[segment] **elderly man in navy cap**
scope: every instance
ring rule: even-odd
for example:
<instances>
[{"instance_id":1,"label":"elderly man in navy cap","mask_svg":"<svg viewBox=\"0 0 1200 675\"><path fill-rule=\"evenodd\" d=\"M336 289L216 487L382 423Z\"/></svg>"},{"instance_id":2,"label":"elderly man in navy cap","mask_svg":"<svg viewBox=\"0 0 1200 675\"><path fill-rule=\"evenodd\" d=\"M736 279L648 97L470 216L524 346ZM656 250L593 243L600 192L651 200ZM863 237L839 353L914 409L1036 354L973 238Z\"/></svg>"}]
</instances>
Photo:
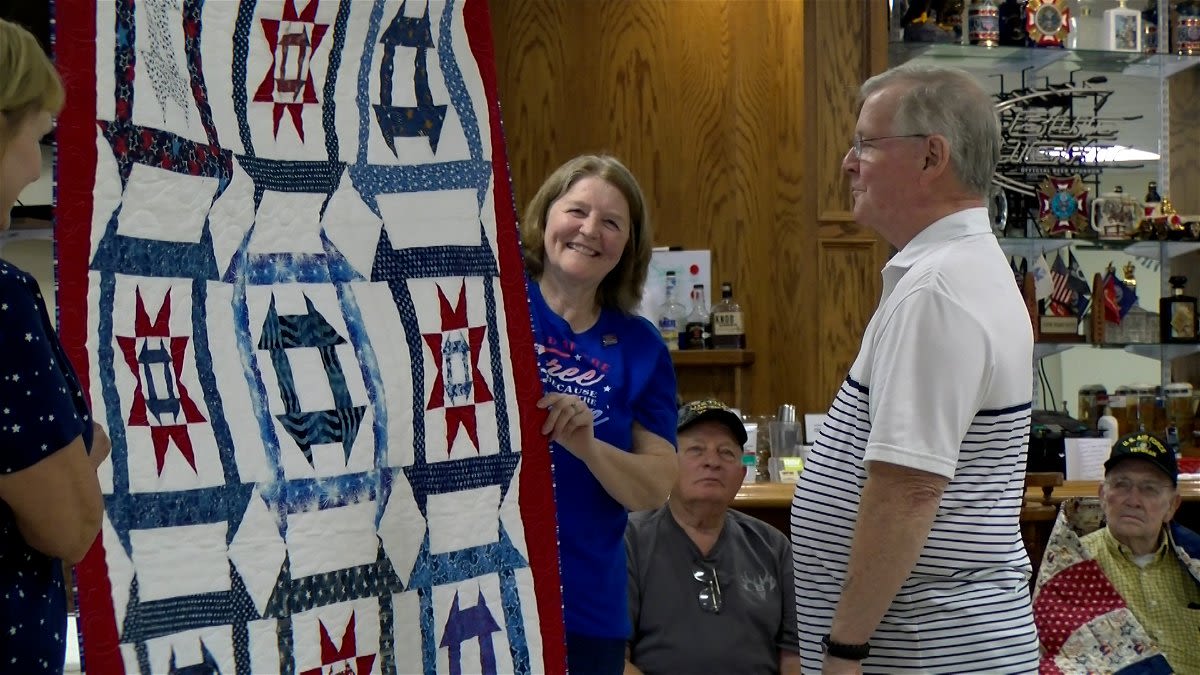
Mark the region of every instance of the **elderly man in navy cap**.
<instances>
[{"instance_id":1,"label":"elderly man in navy cap","mask_svg":"<svg viewBox=\"0 0 1200 675\"><path fill-rule=\"evenodd\" d=\"M678 476L667 504L659 509L631 514L626 532L629 604L633 627L628 647L625 674L688 673L799 674L796 611L790 593L793 581L790 547L787 537L763 521L729 509L746 473L741 457L748 436L739 416L719 400L702 400L685 404L678 413Z\"/></svg>"},{"instance_id":2,"label":"elderly man in navy cap","mask_svg":"<svg viewBox=\"0 0 1200 675\"><path fill-rule=\"evenodd\" d=\"M1115 444L1105 465L1105 478L1098 489L1107 526L1083 537L1081 542L1088 555L1095 560L1148 635L1161 649L1176 673L1200 673L1200 582L1187 568L1200 550L1200 537L1171 520L1182 502L1177 487L1178 467L1174 452L1155 436L1147 433L1125 435Z\"/></svg>"}]
</instances>

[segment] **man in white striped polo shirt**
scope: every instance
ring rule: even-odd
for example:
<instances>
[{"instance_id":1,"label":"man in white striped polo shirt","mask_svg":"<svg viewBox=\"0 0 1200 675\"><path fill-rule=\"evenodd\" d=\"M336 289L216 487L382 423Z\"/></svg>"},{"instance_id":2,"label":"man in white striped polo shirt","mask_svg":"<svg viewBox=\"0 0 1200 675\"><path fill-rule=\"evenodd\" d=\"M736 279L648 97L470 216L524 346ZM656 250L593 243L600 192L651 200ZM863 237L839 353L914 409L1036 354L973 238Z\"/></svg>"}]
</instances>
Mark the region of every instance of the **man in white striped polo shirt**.
<instances>
[{"instance_id":1,"label":"man in white striped polo shirt","mask_svg":"<svg viewBox=\"0 0 1200 675\"><path fill-rule=\"evenodd\" d=\"M852 193L855 221L874 229L898 251L882 270L883 296L864 334L858 356L833 402L795 490L791 518L799 638L804 672L1036 673L1039 653L1029 597L1030 565L1019 531L1032 392L1032 329L1007 260L992 233L986 203L1002 140L991 99L969 75L950 68L904 65L872 78L861 86L859 115L852 146L842 160Z\"/></svg>"}]
</instances>

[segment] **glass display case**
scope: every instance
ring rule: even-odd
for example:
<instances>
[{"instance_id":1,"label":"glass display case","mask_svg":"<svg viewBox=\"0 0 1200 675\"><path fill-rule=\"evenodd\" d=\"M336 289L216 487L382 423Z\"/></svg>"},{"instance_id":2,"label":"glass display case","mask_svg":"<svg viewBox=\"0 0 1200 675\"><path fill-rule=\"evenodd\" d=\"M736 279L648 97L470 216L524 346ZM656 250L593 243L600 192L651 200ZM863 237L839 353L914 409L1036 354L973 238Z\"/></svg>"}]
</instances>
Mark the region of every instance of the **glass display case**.
<instances>
[{"instance_id":1,"label":"glass display case","mask_svg":"<svg viewBox=\"0 0 1200 675\"><path fill-rule=\"evenodd\" d=\"M1189 45L1187 29L1179 29L1194 10L1200 22L1200 3L1187 0L895 0L891 1L890 65L911 61L954 66L972 72L995 97L1003 129L1002 159L994 181L993 214L998 238L1018 273L1040 263L1073 281L1070 291L1039 301L1038 313L1052 314L1049 305L1060 300L1060 314L1077 319L1072 335L1043 334L1036 350L1036 407L1061 409L1089 384L1104 383L1110 392L1120 385L1167 385L1175 379L1172 366L1182 359L1199 359L1200 344L1160 344L1158 334L1159 299L1170 292L1167 278L1184 274L1194 297L1200 273L1200 143L1172 142L1172 134L1194 134L1196 120L1171 120L1172 96L1200 96L1200 44ZM1136 292L1118 307L1121 323L1092 321L1091 312L1102 311L1109 273L1121 284L1118 296ZM1039 11L1062 13L1062 25L1036 27ZM1014 19L1023 17L1020 35Z\"/></svg>"}]
</instances>

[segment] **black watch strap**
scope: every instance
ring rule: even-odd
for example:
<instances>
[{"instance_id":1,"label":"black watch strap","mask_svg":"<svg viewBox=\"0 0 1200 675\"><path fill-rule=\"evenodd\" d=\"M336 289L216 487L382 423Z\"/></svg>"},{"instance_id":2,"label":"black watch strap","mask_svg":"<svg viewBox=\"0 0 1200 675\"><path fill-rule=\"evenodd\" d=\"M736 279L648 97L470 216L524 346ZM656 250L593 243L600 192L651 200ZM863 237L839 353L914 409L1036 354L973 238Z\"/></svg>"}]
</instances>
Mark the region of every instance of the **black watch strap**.
<instances>
[{"instance_id":1,"label":"black watch strap","mask_svg":"<svg viewBox=\"0 0 1200 675\"><path fill-rule=\"evenodd\" d=\"M846 644L837 642L832 640L830 635L826 634L821 640L825 652L830 655L836 658L848 660L859 661L866 659L870 651L870 643L854 644Z\"/></svg>"}]
</instances>

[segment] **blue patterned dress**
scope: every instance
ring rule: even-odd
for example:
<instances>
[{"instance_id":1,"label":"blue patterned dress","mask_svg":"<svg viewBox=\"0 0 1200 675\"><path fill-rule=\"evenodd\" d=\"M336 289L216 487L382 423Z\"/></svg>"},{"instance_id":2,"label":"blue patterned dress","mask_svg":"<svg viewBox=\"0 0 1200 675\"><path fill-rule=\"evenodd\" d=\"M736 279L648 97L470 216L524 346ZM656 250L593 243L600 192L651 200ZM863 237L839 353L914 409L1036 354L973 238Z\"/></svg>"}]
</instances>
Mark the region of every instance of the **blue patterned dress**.
<instances>
[{"instance_id":1,"label":"blue patterned dress","mask_svg":"<svg viewBox=\"0 0 1200 675\"><path fill-rule=\"evenodd\" d=\"M92 428L90 415L78 380L55 333L36 281L28 273L0 260L0 475L25 470L62 448L82 434L87 448L91 448ZM0 673L61 673L65 658L66 606L61 562L28 546L18 530L10 507L0 500Z\"/></svg>"}]
</instances>

